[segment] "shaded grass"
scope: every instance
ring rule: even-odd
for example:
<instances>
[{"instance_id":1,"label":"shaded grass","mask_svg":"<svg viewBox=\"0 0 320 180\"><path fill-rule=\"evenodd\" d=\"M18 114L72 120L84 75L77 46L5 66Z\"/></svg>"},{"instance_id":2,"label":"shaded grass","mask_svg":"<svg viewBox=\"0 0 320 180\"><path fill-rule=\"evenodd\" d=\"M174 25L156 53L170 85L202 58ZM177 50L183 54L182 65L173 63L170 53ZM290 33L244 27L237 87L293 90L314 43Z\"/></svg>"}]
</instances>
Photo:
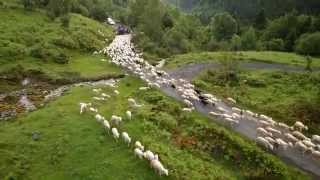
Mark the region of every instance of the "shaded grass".
<instances>
[{"instance_id":1,"label":"shaded grass","mask_svg":"<svg viewBox=\"0 0 320 180\"><path fill-rule=\"evenodd\" d=\"M23 179L136 179L160 179L148 166L146 162L133 158L132 147L128 149L122 142L115 142L94 119L94 114L86 113L80 116L78 103L92 101L93 92L90 87L78 87L72 89L69 93L39 110L19 118L13 122L0 123L0 178L7 177L23 177ZM101 114L108 118L113 114L124 116L125 111L129 109L127 102L129 96L146 105L141 109L133 110L133 121L125 120L119 130L126 131L132 136L133 140L140 140L146 145L146 149L150 149L159 154L161 159L169 170L170 175L167 179L243 179L255 177L259 178L276 177L283 179L307 179L307 177L299 171L285 165L278 159L265 153L252 142L243 139L238 135L207 121L209 120L196 112L189 115L183 115L180 110L182 105L154 90L143 92L137 92L139 87L145 85L141 81L134 78L127 77L121 81L119 86L120 96L114 96L105 103L93 103L98 108ZM239 164L235 163L232 158L221 158L225 155L243 148L246 149L247 153L254 153L254 156L244 154L243 163ZM242 148L230 149L218 157L212 156L208 147L219 145L225 144L228 148L240 146ZM250 157L265 159L259 163L263 167L257 167L250 165ZM36 141L32 140L31 136L34 131L40 132L40 139ZM108 87L102 87L104 92L112 94L113 90ZM178 139L187 139L192 136L198 141L182 141ZM207 136L205 132L210 132L214 136ZM272 174L268 174L267 169L271 170Z\"/></svg>"},{"instance_id":2,"label":"shaded grass","mask_svg":"<svg viewBox=\"0 0 320 180\"><path fill-rule=\"evenodd\" d=\"M258 61L272 63L279 63L284 64L301 66L305 67L307 63L306 58L300 55L292 53L281 52L265 51L258 52L256 51L241 51L236 53L234 52L211 52L193 53L178 55L172 57L167 60L166 68L174 68L179 67L186 64L195 63L200 63L217 62L223 59L226 54L230 56L235 60L248 61ZM313 57L312 67L320 67L320 58Z\"/></svg>"}]
</instances>

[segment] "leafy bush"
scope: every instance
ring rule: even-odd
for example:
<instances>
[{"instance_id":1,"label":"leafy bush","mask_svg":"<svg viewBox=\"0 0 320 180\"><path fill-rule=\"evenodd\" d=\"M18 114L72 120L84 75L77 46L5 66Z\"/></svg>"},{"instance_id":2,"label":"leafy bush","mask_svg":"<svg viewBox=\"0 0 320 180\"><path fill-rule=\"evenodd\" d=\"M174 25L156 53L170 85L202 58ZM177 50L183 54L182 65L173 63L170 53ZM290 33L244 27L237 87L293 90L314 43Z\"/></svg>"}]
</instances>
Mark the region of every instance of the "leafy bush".
<instances>
[{"instance_id":1,"label":"leafy bush","mask_svg":"<svg viewBox=\"0 0 320 180\"><path fill-rule=\"evenodd\" d=\"M228 13L221 13L216 15L215 15L213 19L212 18L211 26L212 32L214 36L217 40L226 40L231 39L232 35L237 33L237 23L235 19Z\"/></svg>"},{"instance_id":2,"label":"leafy bush","mask_svg":"<svg viewBox=\"0 0 320 180\"><path fill-rule=\"evenodd\" d=\"M61 20L62 26L62 27L67 28L69 27L70 21L70 15L66 14L67 15L62 16L60 20Z\"/></svg>"},{"instance_id":3,"label":"leafy bush","mask_svg":"<svg viewBox=\"0 0 320 180\"><path fill-rule=\"evenodd\" d=\"M285 45L283 40L279 38L275 39L273 39L265 43L266 48L267 50L276 51L283 51L285 49L284 45Z\"/></svg>"},{"instance_id":4,"label":"leafy bush","mask_svg":"<svg viewBox=\"0 0 320 180\"><path fill-rule=\"evenodd\" d=\"M296 44L296 46L295 51L298 53L308 55L320 55L320 32L314 32L316 33L306 34L302 35L298 40Z\"/></svg>"}]
</instances>

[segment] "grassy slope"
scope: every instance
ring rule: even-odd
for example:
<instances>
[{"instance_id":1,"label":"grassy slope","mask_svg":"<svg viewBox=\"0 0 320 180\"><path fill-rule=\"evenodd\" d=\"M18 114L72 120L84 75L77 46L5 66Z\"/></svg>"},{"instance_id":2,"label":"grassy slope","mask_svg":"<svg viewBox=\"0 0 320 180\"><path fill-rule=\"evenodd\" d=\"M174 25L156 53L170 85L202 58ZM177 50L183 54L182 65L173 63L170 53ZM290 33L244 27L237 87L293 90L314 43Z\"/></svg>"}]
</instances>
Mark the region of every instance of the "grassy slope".
<instances>
[{"instance_id":1,"label":"grassy slope","mask_svg":"<svg viewBox=\"0 0 320 180\"><path fill-rule=\"evenodd\" d=\"M296 106L301 99L313 102L319 97L320 88L320 73L315 73L311 74L305 73L287 73L278 71L258 70L260 71L251 70L241 71L239 75L240 81L247 80L253 82L258 82L263 86L258 86L250 85L250 83L240 85L236 83L230 86L220 85L213 73L204 72L195 79L196 84L203 89L223 97L234 97L238 102L240 106L254 110L271 116L280 121L283 121L289 124L293 124L297 120L307 123L313 133L320 133L320 122L309 119L306 115L305 117L300 114L302 112L297 110Z\"/></svg>"},{"instance_id":2,"label":"grassy slope","mask_svg":"<svg viewBox=\"0 0 320 180\"><path fill-rule=\"evenodd\" d=\"M178 67L185 64L194 63L201 63L213 61L217 62L220 58L221 60L225 54L231 54L234 59L249 61L259 61L273 63L279 63L293 65L297 65L305 67L306 63L305 57L292 53L261 51L263 52L249 51L243 51L238 53L226 52L213 52L193 53L178 55L168 59L166 67L169 68L173 68ZM320 58L313 57L313 62L312 67L320 67Z\"/></svg>"},{"instance_id":3,"label":"grassy slope","mask_svg":"<svg viewBox=\"0 0 320 180\"><path fill-rule=\"evenodd\" d=\"M130 150L121 142L116 143L109 135L106 136L104 130L94 119L93 114L87 113L80 115L78 105L79 101L91 101L94 94L90 87L78 87L73 89L66 95L42 109L19 118L14 122L8 122L0 124L0 178L7 176L13 177L18 176L27 179L81 179L85 177L92 179L158 179L146 162L134 158L131 146ZM121 131L127 131L133 138L142 141L146 146L159 154L164 163L170 170L170 175L168 179L242 179L246 177L261 177L261 170L267 172L273 164L275 168L272 174L283 173L285 179L304 179L308 177L295 170L284 165L277 159L263 152L252 143L241 138L237 135L217 126L195 112L183 118L187 118L185 122L180 122L182 119L167 112L167 105L171 106L173 114L178 112L174 108L181 108L179 104L170 99L166 98L153 90L147 93L144 97L148 102L138 98L142 95L136 91L143 83L135 78L125 78L121 83L119 89L121 95L108 100L105 104L95 103L104 116L109 117L113 114L123 115L128 108L127 97L133 97L146 105L143 109L134 111L133 121L126 120L121 127ZM194 133L200 133L204 131L221 134L210 136L208 143L213 139L218 139L217 143L209 146L218 146L220 142L226 146L240 144L240 148L229 149L224 153L237 151L245 147L246 154L257 154L257 165L246 162L251 158L245 156L241 157L249 159L240 161L238 166L234 161L222 155L214 158L206 151L201 151L195 146L188 145L187 137L194 136L199 139L195 142L205 145L204 136L192 135ZM31 134L35 131L40 132L40 141L32 141ZM112 89L103 86L105 92L112 94ZM229 139L230 143L223 142L222 139ZM159 96L162 100L158 101ZM155 109L159 110L153 113Z\"/></svg>"}]
</instances>

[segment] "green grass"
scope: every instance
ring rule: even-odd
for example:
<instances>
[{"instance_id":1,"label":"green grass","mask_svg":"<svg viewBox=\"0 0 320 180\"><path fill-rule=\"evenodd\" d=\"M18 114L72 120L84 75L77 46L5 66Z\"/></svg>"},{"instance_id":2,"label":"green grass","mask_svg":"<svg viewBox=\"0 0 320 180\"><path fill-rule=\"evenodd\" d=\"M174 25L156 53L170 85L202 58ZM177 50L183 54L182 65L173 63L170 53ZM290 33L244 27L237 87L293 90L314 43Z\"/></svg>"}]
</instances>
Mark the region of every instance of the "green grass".
<instances>
[{"instance_id":1,"label":"green grass","mask_svg":"<svg viewBox=\"0 0 320 180\"><path fill-rule=\"evenodd\" d=\"M320 113L318 104L320 101L319 95L320 91L320 73L288 73L279 71L259 70L243 70L236 76L238 76L237 80L226 83L219 78L219 71L212 71L204 72L197 77L196 77L194 81L196 85L205 90L221 97L232 97L236 99L240 106L253 110L257 112L269 115L279 121L285 122L291 125L296 121L301 121L308 124L312 133L320 133L320 123L318 118ZM247 84L243 82L247 80Z\"/></svg>"},{"instance_id":2,"label":"green grass","mask_svg":"<svg viewBox=\"0 0 320 180\"><path fill-rule=\"evenodd\" d=\"M172 57L167 60L166 68L174 68L179 67L186 64L195 63L200 63L217 62L223 59L226 54L231 56L234 60L249 61L258 61L272 63L279 63L284 64L301 66L306 67L306 60L303 56L292 53L281 52L263 51L259 52L255 51L242 51L237 53L231 52L211 52L193 53L178 55ZM320 58L313 57L312 67L320 67Z\"/></svg>"},{"instance_id":3,"label":"green grass","mask_svg":"<svg viewBox=\"0 0 320 180\"><path fill-rule=\"evenodd\" d=\"M123 142L115 142L94 119L94 114L86 113L80 116L78 103L82 101L92 101L93 92L91 87L76 87L64 96L37 111L22 116L13 122L4 122L0 124L0 179L16 177L26 179L137 179L160 179L150 168L147 162L136 159L133 155L132 147L128 148ZM129 133L133 139L142 141L146 148L157 152L165 165L170 171L170 175L167 179L236 179L259 178L302 179L309 179L306 175L292 168L285 165L279 160L256 147L254 143L243 139L238 135L208 121L208 119L197 113L186 115L180 111L182 105L154 90L141 93L137 88L144 85L141 81L134 78L127 77L121 81L119 86L120 96L114 96L105 103L93 103L98 108L101 114L108 118L113 114L122 115L129 109L127 102L127 97L133 97L140 103L146 104L143 109L133 110L133 121L125 120L120 129ZM40 139L36 141L32 140L31 134L36 131L40 133ZM212 148L228 148L216 154L212 154ZM112 94L112 89L108 87L102 87L104 92Z\"/></svg>"}]
</instances>

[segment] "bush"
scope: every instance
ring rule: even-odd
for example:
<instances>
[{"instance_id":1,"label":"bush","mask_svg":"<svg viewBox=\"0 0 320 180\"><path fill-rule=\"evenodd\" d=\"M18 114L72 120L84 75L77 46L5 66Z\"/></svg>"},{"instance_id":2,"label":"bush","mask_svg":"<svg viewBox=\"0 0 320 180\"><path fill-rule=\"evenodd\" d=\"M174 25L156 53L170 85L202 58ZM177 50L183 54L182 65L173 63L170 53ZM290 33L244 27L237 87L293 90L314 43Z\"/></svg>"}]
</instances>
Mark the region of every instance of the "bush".
<instances>
[{"instance_id":1,"label":"bush","mask_svg":"<svg viewBox=\"0 0 320 180\"><path fill-rule=\"evenodd\" d=\"M58 53L53 55L53 58L54 62L58 63L59 64L67 64L69 62L69 58L66 54L62 52L58 52Z\"/></svg>"},{"instance_id":2,"label":"bush","mask_svg":"<svg viewBox=\"0 0 320 180\"><path fill-rule=\"evenodd\" d=\"M267 50L276 51L283 51L285 49L284 45L285 47L284 41L282 39L278 38L279 39L273 39L265 43L265 45L267 49Z\"/></svg>"},{"instance_id":3,"label":"bush","mask_svg":"<svg viewBox=\"0 0 320 180\"><path fill-rule=\"evenodd\" d=\"M67 14L63 16L62 16L60 20L62 24L62 27L67 28L69 27L70 21L70 16L71 15Z\"/></svg>"},{"instance_id":4,"label":"bush","mask_svg":"<svg viewBox=\"0 0 320 180\"><path fill-rule=\"evenodd\" d=\"M295 51L300 54L309 55L320 55L320 32L314 32L316 33L306 34L302 35L298 40L296 43Z\"/></svg>"}]
</instances>

